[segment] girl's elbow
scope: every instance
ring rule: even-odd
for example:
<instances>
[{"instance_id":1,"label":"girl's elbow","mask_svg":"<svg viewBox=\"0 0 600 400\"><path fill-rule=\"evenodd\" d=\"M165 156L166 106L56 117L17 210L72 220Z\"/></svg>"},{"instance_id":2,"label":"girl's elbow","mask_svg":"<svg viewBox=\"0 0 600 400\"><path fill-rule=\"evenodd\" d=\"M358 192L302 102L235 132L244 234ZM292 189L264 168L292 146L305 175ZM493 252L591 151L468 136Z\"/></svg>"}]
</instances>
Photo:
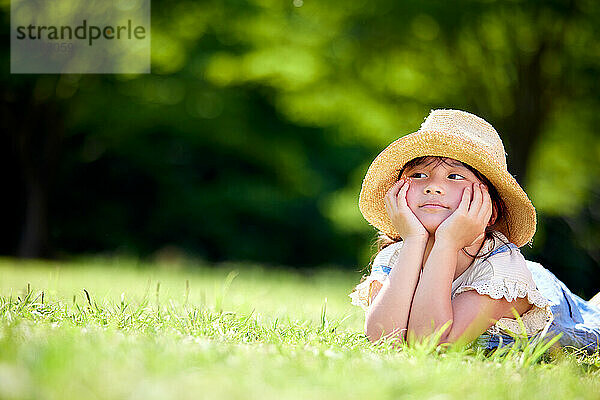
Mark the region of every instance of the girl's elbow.
<instances>
[{"instance_id":1,"label":"girl's elbow","mask_svg":"<svg viewBox=\"0 0 600 400\"><path fill-rule=\"evenodd\" d=\"M393 326L389 327L379 321L371 319L366 319L365 324L364 331L366 335L370 342L375 343L379 341L384 338L404 339L405 330Z\"/></svg>"},{"instance_id":2,"label":"girl's elbow","mask_svg":"<svg viewBox=\"0 0 600 400\"><path fill-rule=\"evenodd\" d=\"M411 327L410 323L408 327L407 342L409 345L413 345L419 343L425 342L432 343L433 338L437 337L436 345L447 344L452 343L457 339L450 331L450 326L446 325L447 326L435 327L433 326L429 329L424 329L423 327L415 326Z\"/></svg>"},{"instance_id":3,"label":"girl's elbow","mask_svg":"<svg viewBox=\"0 0 600 400\"><path fill-rule=\"evenodd\" d=\"M371 318L367 317L365 321L364 332L370 342L374 343L378 341L382 337L384 332L383 325L379 323L375 323Z\"/></svg>"},{"instance_id":4,"label":"girl's elbow","mask_svg":"<svg viewBox=\"0 0 600 400\"><path fill-rule=\"evenodd\" d=\"M364 331L366 335L370 342L375 343L381 339L386 334L387 328L385 324L379 319L377 315L374 315L368 312L365 319Z\"/></svg>"},{"instance_id":5,"label":"girl's elbow","mask_svg":"<svg viewBox=\"0 0 600 400\"><path fill-rule=\"evenodd\" d=\"M370 342L374 344L381 338L381 335L377 335L376 333L371 332L367 330L365 330L365 334L367 338L369 341Z\"/></svg>"}]
</instances>

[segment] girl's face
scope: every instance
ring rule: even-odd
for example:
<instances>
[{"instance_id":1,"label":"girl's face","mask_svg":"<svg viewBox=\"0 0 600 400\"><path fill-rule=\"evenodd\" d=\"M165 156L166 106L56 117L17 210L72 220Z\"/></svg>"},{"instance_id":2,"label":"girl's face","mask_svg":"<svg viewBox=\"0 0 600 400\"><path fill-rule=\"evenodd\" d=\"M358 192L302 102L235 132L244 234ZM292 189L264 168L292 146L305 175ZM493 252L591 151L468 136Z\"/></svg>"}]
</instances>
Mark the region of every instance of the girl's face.
<instances>
[{"instance_id":1,"label":"girl's face","mask_svg":"<svg viewBox=\"0 0 600 400\"><path fill-rule=\"evenodd\" d=\"M427 230L433 234L441 223L453 213L460 203L464 189L472 186L473 183L483 183L466 167L458 161L450 158L444 158L442 163L435 160L427 160L419 165L403 170L402 176L411 178L410 186L406 196L408 206Z\"/></svg>"}]
</instances>

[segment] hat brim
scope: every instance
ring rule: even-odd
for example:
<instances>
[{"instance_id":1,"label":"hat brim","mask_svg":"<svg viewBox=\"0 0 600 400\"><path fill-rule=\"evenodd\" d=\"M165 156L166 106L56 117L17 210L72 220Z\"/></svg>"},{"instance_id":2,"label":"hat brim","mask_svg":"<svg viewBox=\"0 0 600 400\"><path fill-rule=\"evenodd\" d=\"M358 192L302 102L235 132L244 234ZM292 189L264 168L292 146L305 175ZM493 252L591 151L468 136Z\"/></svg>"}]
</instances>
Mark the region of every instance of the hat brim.
<instances>
[{"instance_id":1,"label":"hat brim","mask_svg":"<svg viewBox=\"0 0 600 400\"><path fill-rule=\"evenodd\" d=\"M424 156L439 156L452 158L467 164L479 171L493 184L507 207L508 212L504 220L497 223L498 228L511 242L520 247L531 241L536 229L536 211L529 198L515 179L507 170L506 166L498 164L491 155L482 148L481 144L439 131L425 131L416 132L402 137L393 142L377 156L369 167L363 181L359 198L359 209L369 223L392 238L399 239L400 235L393 226L385 209L384 198L387 192L396 181L403 166L412 159Z\"/></svg>"}]
</instances>

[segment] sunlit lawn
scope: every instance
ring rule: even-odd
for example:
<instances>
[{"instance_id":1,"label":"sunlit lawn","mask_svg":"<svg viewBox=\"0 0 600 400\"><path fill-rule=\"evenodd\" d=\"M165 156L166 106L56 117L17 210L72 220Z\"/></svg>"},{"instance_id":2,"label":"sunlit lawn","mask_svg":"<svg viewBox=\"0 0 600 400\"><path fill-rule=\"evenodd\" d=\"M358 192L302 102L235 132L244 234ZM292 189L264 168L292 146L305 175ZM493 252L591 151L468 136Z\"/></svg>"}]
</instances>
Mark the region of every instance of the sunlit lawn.
<instances>
[{"instance_id":1,"label":"sunlit lawn","mask_svg":"<svg viewBox=\"0 0 600 400\"><path fill-rule=\"evenodd\" d=\"M569 353L540 357L521 352L485 356L475 348L433 352L431 348L396 350L389 347L370 345L362 334L363 311L349 304L348 292L360 277L357 272L320 271L307 274L240 264L224 264L211 267L198 264L169 263L148 265L125 259L90 259L65 263L26 262L6 259L0 261L0 399L187 399L204 398L317 399L434 398L438 399L569 398L598 398L600 390L599 358L582 358Z\"/></svg>"}]
</instances>

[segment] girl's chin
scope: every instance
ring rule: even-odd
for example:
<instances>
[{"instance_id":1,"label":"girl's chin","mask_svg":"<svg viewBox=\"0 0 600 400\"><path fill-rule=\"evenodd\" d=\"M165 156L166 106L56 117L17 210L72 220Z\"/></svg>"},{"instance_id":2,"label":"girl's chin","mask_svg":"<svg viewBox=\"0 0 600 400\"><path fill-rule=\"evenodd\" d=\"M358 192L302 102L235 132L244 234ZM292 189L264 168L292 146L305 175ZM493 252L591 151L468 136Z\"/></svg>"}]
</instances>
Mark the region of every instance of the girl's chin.
<instances>
[{"instance_id":1,"label":"girl's chin","mask_svg":"<svg viewBox=\"0 0 600 400\"><path fill-rule=\"evenodd\" d=\"M437 229L445 219L446 218L443 219L439 219L434 221L430 220L427 220L421 221L422 224L425 228L430 234L434 234Z\"/></svg>"}]
</instances>

